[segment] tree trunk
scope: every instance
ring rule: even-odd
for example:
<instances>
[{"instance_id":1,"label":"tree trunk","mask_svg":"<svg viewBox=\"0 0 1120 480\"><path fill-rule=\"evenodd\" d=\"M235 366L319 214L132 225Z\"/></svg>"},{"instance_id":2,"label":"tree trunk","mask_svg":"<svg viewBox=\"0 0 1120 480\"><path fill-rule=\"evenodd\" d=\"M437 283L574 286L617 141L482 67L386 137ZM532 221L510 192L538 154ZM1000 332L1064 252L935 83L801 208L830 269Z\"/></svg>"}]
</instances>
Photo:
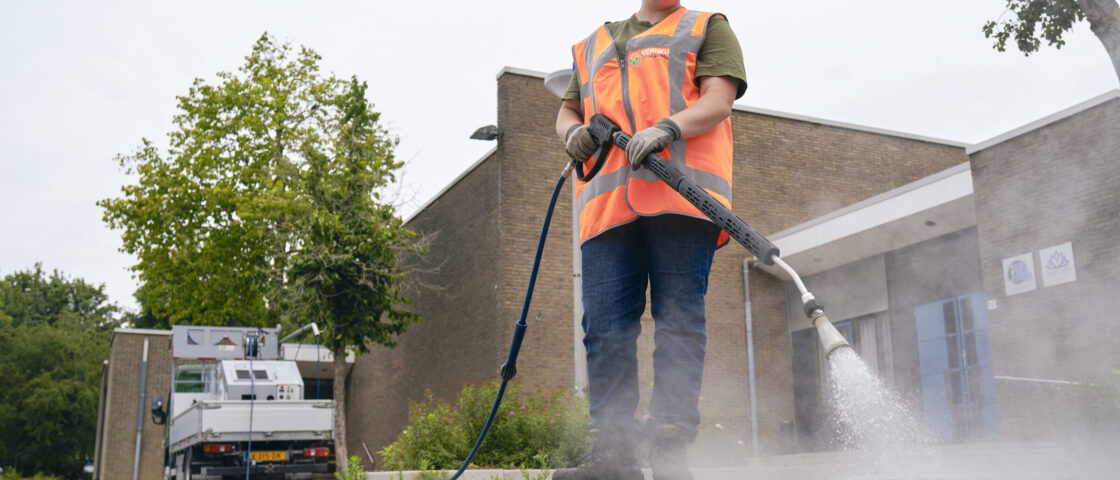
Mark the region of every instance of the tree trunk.
<instances>
[{"instance_id":1,"label":"tree trunk","mask_svg":"<svg viewBox=\"0 0 1120 480\"><path fill-rule=\"evenodd\" d=\"M1091 30L1103 44L1110 58L1117 76L1120 81L1120 4L1115 0L1077 0L1077 4L1085 14L1090 24Z\"/></svg>"},{"instance_id":2,"label":"tree trunk","mask_svg":"<svg viewBox=\"0 0 1120 480\"><path fill-rule=\"evenodd\" d=\"M334 425L334 446L337 472L344 472L348 463L345 409L345 402L346 394L345 390L346 352L344 348L333 352L333 363L334 367L333 380L333 395L335 404Z\"/></svg>"}]
</instances>

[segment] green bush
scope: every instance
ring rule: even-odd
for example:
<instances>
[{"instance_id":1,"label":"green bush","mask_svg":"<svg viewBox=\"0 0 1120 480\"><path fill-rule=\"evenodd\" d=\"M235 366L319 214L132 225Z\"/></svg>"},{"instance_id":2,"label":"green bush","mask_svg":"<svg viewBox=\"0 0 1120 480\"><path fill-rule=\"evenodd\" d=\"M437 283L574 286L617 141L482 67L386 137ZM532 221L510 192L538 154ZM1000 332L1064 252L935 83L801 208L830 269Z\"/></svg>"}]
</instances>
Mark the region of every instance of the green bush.
<instances>
[{"instance_id":1,"label":"green bush","mask_svg":"<svg viewBox=\"0 0 1120 480\"><path fill-rule=\"evenodd\" d=\"M347 465L345 471L335 473L335 480L366 480L366 473L361 464L360 458L356 456L351 456Z\"/></svg>"},{"instance_id":2,"label":"green bush","mask_svg":"<svg viewBox=\"0 0 1120 480\"><path fill-rule=\"evenodd\" d=\"M549 392L538 388L535 392L522 394L520 380L514 378L509 384L495 420L472 465L489 468L560 468L574 465L588 450L587 426L589 419L586 401L575 398L560 389ZM423 401L409 403L409 423L393 443L379 452L387 470L457 469L472 447L489 413L501 381L494 379L477 388L469 384L464 387L454 405L436 398L427 390Z\"/></svg>"},{"instance_id":3,"label":"green bush","mask_svg":"<svg viewBox=\"0 0 1120 480\"><path fill-rule=\"evenodd\" d=\"M6 472L0 475L0 480L63 480L59 477L43 473L37 473L33 476L29 477L22 476L18 471L9 471L11 472Z\"/></svg>"}]
</instances>

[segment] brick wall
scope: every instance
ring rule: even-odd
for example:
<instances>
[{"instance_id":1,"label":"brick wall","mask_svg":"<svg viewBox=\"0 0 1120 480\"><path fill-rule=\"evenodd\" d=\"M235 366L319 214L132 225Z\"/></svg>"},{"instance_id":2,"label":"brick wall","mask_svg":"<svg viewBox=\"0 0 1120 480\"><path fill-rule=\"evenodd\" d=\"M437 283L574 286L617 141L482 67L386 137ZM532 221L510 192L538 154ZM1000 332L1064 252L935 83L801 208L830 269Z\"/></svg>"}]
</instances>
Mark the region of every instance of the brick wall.
<instances>
[{"instance_id":1,"label":"brick wall","mask_svg":"<svg viewBox=\"0 0 1120 480\"><path fill-rule=\"evenodd\" d=\"M567 162L562 143L555 133L554 125L560 101L545 89L541 78L505 73L498 81L498 125L503 135L498 147L501 181L500 218L500 322L511 327L519 317L546 208L557 178ZM566 182L559 196L542 259L528 320L529 326L518 362L526 387L570 388L574 383L572 320L572 210L571 182ZM500 340L508 346L509 335ZM498 367L496 363L489 369L490 374ZM535 320L539 311L542 320Z\"/></svg>"},{"instance_id":2,"label":"brick wall","mask_svg":"<svg viewBox=\"0 0 1120 480\"><path fill-rule=\"evenodd\" d=\"M150 403L153 395L160 395L166 400L170 388L171 362L169 332L165 334L137 331L118 330L114 333L108 363L102 373L106 392L101 396L99 410L105 412L96 449L95 468L101 480L132 478L136 444L136 427L139 396L140 373L143 354L144 338L149 340L147 379L143 401L144 415L138 478L142 480L162 480L163 460L163 426L152 423L149 413Z\"/></svg>"},{"instance_id":3,"label":"brick wall","mask_svg":"<svg viewBox=\"0 0 1120 480\"><path fill-rule=\"evenodd\" d=\"M431 389L435 396L453 400L465 382L478 383L493 376L505 355L509 339L509 331L498 307L501 256L498 252L498 239L501 225L498 209L499 164L497 156L489 156L408 223L407 227L426 236L430 242L430 252L421 259L412 258L405 262L405 268L412 272L406 293L415 299L411 307L423 317L424 322L409 326L395 349L372 345L370 354L358 356L349 379L347 405L350 452L362 456L362 441L374 453L393 441L407 422L408 401L423 399L425 389Z\"/></svg>"},{"instance_id":4,"label":"brick wall","mask_svg":"<svg viewBox=\"0 0 1120 480\"><path fill-rule=\"evenodd\" d=\"M997 301L997 309L989 311L995 375L1065 380L1089 380L1104 370L1120 365L1120 331L1115 328L1113 314L1120 306L1120 172L1118 157L1120 153L1120 99L1116 98L972 154L971 160L983 280L988 299ZM1055 390L1019 382L996 382L1003 437L1035 437L1045 429L1068 431L1079 426L1061 422L1035 422L1035 418L1053 416L1039 406L1055 404L1050 394ZM1072 241L1077 281L1045 288L1040 281L1045 259L1039 259L1039 249ZM1037 290L1006 296L1002 259L1031 251L1037 280Z\"/></svg>"}]
</instances>

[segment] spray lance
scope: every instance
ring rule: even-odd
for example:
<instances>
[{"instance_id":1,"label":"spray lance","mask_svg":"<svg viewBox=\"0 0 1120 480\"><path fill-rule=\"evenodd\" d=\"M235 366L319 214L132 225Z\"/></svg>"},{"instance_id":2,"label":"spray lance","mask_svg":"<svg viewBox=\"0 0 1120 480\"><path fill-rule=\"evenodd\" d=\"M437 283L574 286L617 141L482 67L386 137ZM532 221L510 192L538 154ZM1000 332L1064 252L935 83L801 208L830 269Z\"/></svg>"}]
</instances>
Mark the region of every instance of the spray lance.
<instances>
[{"instance_id":1,"label":"spray lance","mask_svg":"<svg viewBox=\"0 0 1120 480\"><path fill-rule=\"evenodd\" d=\"M643 160L643 165L680 194L718 226L765 264L778 266L790 275L799 290L805 313L816 328L827 356L842 346L851 348L849 344L828 319L820 302L807 290L798 274L779 257L779 249L752 227L678 170L656 154L651 154ZM584 172L584 163L568 164L555 184L543 224L519 321L515 325L514 336L506 362L502 365L499 372L502 379L493 407L469 454L451 480L457 480L467 468L481 446L494 420L508 383L516 374L516 361L527 327L526 321L542 254L553 211L561 188L570 173L574 170L578 180L591 181L601 169L611 148L616 145L624 149L631 138L607 117L597 113L590 119L590 134L598 146L589 171Z\"/></svg>"},{"instance_id":2,"label":"spray lance","mask_svg":"<svg viewBox=\"0 0 1120 480\"><path fill-rule=\"evenodd\" d=\"M672 165L656 154L651 154L643 160L643 165L686 199L701 212L766 265L776 265L783 270L792 278L800 293L804 312L816 328L827 356L838 348L850 345L828 319L820 302L808 291L799 275L780 258L778 248L756 230ZM590 120L590 134L598 147L590 171L584 172L583 164L577 164L574 170L581 181L590 181L605 164L610 148L615 145L625 150L632 136L623 133L617 125L604 115L596 114Z\"/></svg>"}]
</instances>

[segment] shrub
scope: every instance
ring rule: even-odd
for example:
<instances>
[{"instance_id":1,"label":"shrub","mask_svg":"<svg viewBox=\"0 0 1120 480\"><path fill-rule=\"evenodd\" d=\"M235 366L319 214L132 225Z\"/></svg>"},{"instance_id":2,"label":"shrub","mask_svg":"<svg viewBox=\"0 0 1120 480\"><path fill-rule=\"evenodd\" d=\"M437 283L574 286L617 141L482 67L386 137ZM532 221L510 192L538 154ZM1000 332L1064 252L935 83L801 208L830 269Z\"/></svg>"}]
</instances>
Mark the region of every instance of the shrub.
<instances>
[{"instance_id":1,"label":"shrub","mask_svg":"<svg viewBox=\"0 0 1120 480\"><path fill-rule=\"evenodd\" d=\"M356 456L351 456L346 468L344 472L335 472L335 480L366 480L366 473L361 464L360 458Z\"/></svg>"},{"instance_id":2,"label":"shrub","mask_svg":"<svg viewBox=\"0 0 1120 480\"><path fill-rule=\"evenodd\" d=\"M561 389L546 391L540 389L523 395L520 381L515 377L509 384L495 420L472 465L494 468L560 468L574 465L588 450L587 426L589 419L586 401L569 396ZM409 423L393 443L379 452L387 470L457 469L472 447L489 413L501 381L494 378L477 388L469 384L464 387L454 405L436 398L427 390L423 401L409 403Z\"/></svg>"}]
</instances>

